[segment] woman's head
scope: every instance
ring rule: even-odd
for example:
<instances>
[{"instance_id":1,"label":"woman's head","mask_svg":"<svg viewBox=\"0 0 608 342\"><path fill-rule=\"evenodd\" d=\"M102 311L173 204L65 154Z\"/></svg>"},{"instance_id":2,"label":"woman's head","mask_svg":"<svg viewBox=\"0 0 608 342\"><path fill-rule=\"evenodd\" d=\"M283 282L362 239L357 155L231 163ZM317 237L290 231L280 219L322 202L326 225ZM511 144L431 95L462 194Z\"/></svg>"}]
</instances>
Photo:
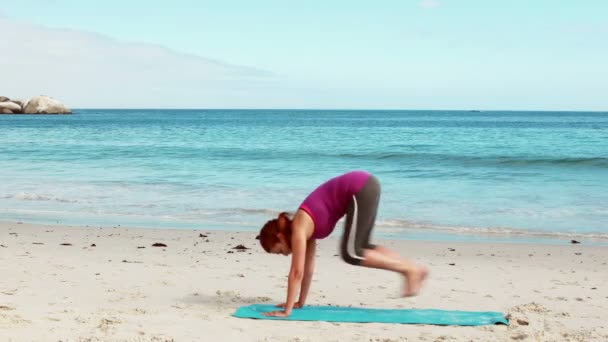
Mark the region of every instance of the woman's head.
<instances>
[{"instance_id":1,"label":"woman's head","mask_svg":"<svg viewBox=\"0 0 608 342\"><path fill-rule=\"evenodd\" d=\"M269 253L288 255L291 253L291 220L286 212L281 212L278 217L267 222L262 228L259 235L257 237L265 251Z\"/></svg>"}]
</instances>

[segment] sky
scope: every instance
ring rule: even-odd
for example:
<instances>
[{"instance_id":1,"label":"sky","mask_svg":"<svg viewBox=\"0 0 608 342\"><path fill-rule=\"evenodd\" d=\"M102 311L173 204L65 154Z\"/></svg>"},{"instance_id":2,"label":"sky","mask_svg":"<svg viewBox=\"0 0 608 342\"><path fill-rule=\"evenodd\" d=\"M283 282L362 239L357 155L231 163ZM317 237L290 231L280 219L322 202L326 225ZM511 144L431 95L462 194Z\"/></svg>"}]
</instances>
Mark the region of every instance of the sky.
<instances>
[{"instance_id":1,"label":"sky","mask_svg":"<svg viewBox=\"0 0 608 342\"><path fill-rule=\"evenodd\" d=\"M73 108L269 108L346 109L583 110L608 111L608 4L607 0L421 0L347 1L197 0L148 1L132 0L0 0L0 33L4 48L0 56L0 95L23 99L46 93Z\"/></svg>"}]
</instances>

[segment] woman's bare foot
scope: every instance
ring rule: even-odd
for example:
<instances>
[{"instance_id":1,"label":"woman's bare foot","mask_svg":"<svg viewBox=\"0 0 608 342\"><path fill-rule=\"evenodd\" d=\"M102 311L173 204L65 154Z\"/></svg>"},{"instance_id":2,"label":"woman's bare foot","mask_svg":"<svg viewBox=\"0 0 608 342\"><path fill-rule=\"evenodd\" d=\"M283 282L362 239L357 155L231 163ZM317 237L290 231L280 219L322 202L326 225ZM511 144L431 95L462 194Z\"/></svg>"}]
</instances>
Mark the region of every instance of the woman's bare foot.
<instances>
[{"instance_id":1,"label":"woman's bare foot","mask_svg":"<svg viewBox=\"0 0 608 342\"><path fill-rule=\"evenodd\" d=\"M425 266L419 265L415 270L404 274L404 276L407 280L407 284L403 294L404 297L416 296L424 284L425 281L428 276L429 271Z\"/></svg>"}]
</instances>

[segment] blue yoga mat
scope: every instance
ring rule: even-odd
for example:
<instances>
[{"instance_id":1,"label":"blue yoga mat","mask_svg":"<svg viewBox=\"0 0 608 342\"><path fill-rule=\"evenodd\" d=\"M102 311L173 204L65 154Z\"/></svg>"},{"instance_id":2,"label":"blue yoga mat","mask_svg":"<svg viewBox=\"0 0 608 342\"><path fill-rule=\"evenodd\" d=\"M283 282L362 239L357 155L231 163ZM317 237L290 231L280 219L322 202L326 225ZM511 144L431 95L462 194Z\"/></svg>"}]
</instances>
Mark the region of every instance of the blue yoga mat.
<instances>
[{"instance_id":1,"label":"blue yoga mat","mask_svg":"<svg viewBox=\"0 0 608 342\"><path fill-rule=\"evenodd\" d=\"M440 325L456 325L467 326L490 325L500 323L508 325L508 321L502 313L496 312L454 311L427 309L376 309L349 307L319 306L306 306L300 309L294 309L289 317L285 318L263 316L264 312L279 310L276 306L265 304L255 304L241 307L232 315L241 318L248 318L277 320L310 321L377 323L425 324Z\"/></svg>"}]
</instances>

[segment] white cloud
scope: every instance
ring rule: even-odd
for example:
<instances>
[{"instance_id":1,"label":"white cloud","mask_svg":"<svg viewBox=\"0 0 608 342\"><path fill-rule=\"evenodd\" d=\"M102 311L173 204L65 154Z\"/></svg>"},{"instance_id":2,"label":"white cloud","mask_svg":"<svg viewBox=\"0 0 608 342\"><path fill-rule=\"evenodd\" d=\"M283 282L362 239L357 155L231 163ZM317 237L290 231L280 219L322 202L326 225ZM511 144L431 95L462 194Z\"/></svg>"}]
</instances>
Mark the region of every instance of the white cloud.
<instances>
[{"instance_id":1,"label":"white cloud","mask_svg":"<svg viewBox=\"0 0 608 342\"><path fill-rule=\"evenodd\" d=\"M420 6L427 9L431 9L439 7L441 5L439 1L440 0L423 0L420 2Z\"/></svg>"},{"instance_id":2,"label":"white cloud","mask_svg":"<svg viewBox=\"0 0 608 342\"><path fill-rule=\"evenodd\" d=\"M0 16L0 32L2 32L3 50L0 54L0 95L16 98L27 98L40 94L50 95L73 107L206 107L222 106L234 94L253 91L259 87L263 87L275 77L269 72L250 67L232 65L199 56L184 54L159 46L145 44L120 42L98 34L73 30L41 27L19 22Z\"/></svg>"}]
</instances>

